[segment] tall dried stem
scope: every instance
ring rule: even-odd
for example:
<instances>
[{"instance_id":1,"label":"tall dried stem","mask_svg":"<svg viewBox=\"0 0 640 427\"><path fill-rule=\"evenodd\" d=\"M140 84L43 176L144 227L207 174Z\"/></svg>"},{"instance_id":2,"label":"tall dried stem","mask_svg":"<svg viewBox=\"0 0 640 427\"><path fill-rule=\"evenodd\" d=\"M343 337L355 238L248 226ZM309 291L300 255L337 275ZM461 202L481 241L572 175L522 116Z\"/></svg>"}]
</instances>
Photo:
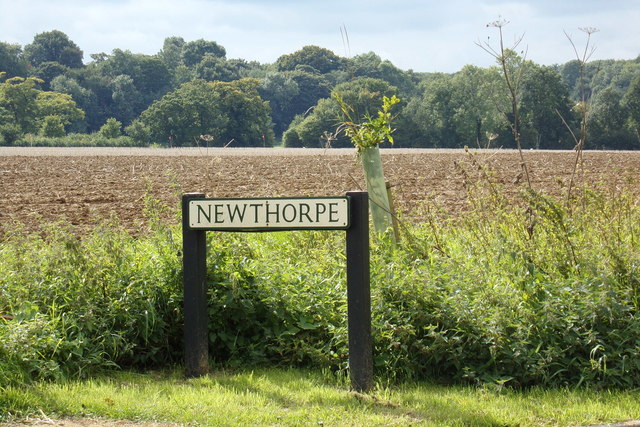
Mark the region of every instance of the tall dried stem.
<instances>
[{"instance_id":1,"label":"tall dried stem","mask_svg":"<svg viewBox=\"0 0 640 427\"><path fill-rule=\"evenodd\" d=\"M514 71L509 68L509 59L522 41L524 36L519 37L510 48L506 48L504 44L503 29L509 22L503 19L498 20L487 24L487 27L497 28L499 32L499 50L494 49L488 42L476 44L496 59L501 69L506 86L509 93L511 112L511 117L507 112L502 111L510 125L518 151L520 159L520 165L529 189L532 188L530 177L527 165L525 161L521 143L519 108L519 101L520 85L524 70L524 57L523 64Z\"/></svg>"},{"instance_id":2,"label":"tall dried stem","mask_svg":"<svg viewBox=\"0 0 640 427\"><path fill-rule=\"evenodd\" d=\"M585 71L586 65L595 50L590 44L591 35L599 31L595 28L591 27L582 27L578 29L587 34L587 40L582 54L580 54L571 36L565 31L565 35L568 39L573 49L579 64L579 100L574 107L574 111L578 113L580 117L580 131L577 136L569 127L564 117L556 110L562 119L564 124L569 130L574 138L576 155L570 180L568 185L566 198L567 206L570 206L570 202L575 179L579 166L583 165L583 151L586 143L588 122L589 118L589 98L586 91L585 78Z\"/></svg>"}]
</instances>

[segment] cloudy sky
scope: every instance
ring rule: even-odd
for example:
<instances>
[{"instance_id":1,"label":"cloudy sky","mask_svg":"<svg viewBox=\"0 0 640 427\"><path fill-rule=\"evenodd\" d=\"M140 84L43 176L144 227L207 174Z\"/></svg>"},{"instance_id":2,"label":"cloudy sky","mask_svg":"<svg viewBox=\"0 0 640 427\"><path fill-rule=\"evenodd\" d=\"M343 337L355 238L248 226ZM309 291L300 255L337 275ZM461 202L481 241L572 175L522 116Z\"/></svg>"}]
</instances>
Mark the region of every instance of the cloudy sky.
<instances>
[{"instance_id":1,"label":"cloudy sky","mask_svg":"<svg viewBox=\"0 0 640 427\"><path fill-rule=\"evenodd\" d=\"M511 44L517 38L524 36L520 48L527 48L527 58L539 64L563 63L575 58L575 54L564 32L568 33L578 47L583 48L587 37L579 28L592 27L600 30L591 37L596 49L591 59L635 59L640 53L640 0L524 0L513 2L497 0L266 0L240 0L234 1L198 0L0 0L0 41L28 45L37 33L55 29L65 32L84 52L86 62L92 53L110 53L115 47L135 53L154 54L160 50L165 37L180 36L189 41L201 38L216 41L227 49L227 58L240 58L267 63L274 62L280 55L293 52L306 45L317 45L331 50L343 57L373 51L403 69L425 72L455 72L466 64L485 66L493 64L493 59L476 44L487 42L497 47L498 32L486 24L501 19L509 21L504 30L506 43ZM345 28L350 43L344 43L340 28Z\"/></svg>"}]
</instances>

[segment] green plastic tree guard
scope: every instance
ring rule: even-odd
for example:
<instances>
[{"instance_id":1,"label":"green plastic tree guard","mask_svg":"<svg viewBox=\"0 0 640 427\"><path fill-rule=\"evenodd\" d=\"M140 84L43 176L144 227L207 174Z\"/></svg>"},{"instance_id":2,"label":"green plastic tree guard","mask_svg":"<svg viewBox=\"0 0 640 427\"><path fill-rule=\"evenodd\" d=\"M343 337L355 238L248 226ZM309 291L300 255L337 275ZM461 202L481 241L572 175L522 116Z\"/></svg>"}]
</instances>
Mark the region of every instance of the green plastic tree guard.
<instances>
[{"instance_id":1,"label":"green plastic tree guard","mask_svg":"<svg viewBox=\"0 0 640 427\"><path fill-rule=\"evenodd\" d=\"M376 146L361 149L360 154L368 191L369 195L370 207L374 228L377 233L385 233L392 224L392 217L380 153L379 148Z\"/></svg>"}]
</instances>

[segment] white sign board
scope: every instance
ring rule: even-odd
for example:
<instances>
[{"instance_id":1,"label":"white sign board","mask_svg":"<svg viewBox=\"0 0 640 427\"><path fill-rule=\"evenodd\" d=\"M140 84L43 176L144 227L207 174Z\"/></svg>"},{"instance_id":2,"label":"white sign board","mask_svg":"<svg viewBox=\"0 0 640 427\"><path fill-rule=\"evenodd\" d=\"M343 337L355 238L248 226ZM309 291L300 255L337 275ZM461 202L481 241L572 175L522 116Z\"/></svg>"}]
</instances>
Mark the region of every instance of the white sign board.
<instances>
[{"instance_id":1,"label":"white sign board","mask_svg":"<svg viewBox=\"0 0 640 427\"><path fill-rule=\"evenodd\" d=\"M278 230L321 229L347 229L349 225L349 205L347 197L329 197L325 198L276 198L254 199L193 199L189 201L189 227L193 229L214 230Z\"/></svg>"}]
</instances>

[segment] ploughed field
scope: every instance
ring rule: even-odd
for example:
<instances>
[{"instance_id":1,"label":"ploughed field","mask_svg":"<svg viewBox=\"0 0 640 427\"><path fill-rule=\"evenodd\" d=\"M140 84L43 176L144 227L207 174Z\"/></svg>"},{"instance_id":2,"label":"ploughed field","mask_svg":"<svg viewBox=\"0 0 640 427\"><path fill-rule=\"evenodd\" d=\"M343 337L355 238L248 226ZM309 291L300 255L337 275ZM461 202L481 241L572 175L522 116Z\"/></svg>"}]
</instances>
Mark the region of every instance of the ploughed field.
<instances>
[{"instance_id":1,"label":"ploughed field","mask_svg":"<svg viewBox=\"0 0 640 427\"><path fill-rule=\"evenodd\" d=\"M0 232L6 232L20 222L27 232L41 231L41 225L59 221L70 224L80 233L88 231L99 221L114 217L134 234L143 231L147 201L154 200L170 209L160 209L160 221L178 223L176 212L183 192L204 192L208 197L231 198L268 197L339 196L350 190L365 189L363 174L354 149L323 149L215 148L153 149L149 148L34 148L0 147ZM478 192L477 185L485 189L490 183L510 195L526 189L526 180L522 174L518 152L510 150L470 150L382 149L385 176L391 185L396 207L408 219L420 219L426 207L450 215L459 215L469 208L469 191ZM588 151L583 154L584 161L575 178L578 189L585 183L590 187L601 186L611 193L627 187L639 195L635 183L640 173L640 152L616 152ZM525 151L524 155L534 189L561 197L566 191L571 178L576 155L574 151Z\"/></svg>"}]
</instances>

